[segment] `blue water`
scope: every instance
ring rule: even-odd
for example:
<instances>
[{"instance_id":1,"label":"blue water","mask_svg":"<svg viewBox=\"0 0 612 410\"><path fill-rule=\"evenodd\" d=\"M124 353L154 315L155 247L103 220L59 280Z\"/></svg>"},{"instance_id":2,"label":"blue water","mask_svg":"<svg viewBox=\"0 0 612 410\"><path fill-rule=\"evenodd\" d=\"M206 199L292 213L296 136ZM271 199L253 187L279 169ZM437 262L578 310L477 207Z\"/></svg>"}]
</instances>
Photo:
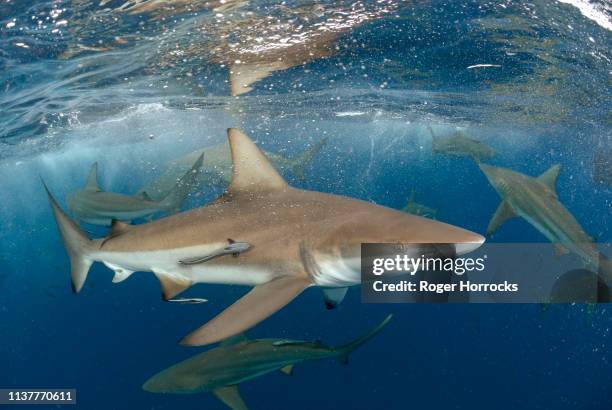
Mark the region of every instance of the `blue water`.
<instances>
[{"instance_id":1,"label":"blue water","mask_svg":"<svg viewBox=\"0 0 612 410\"><path fill-rule=\"evenodd\" d=\"M131 15L117 10L125 1L1 1L0 10L0 388L77 388L78 409L224 409L212 395L155 395L140 388L151 375L202 350L178 346L177 341L243 295L246 287L197 285L184 294L211 300L203 305L174 305L160 301L158 281L150 273L137 273L121 284L111 284L112 271L96 263L80 295L71 294L68 261L38 176L42 176L65 207L65 196L83 185L91 162L100 162L100 184L110 191L132 193L162 173L165 162L205 145L224 141L226 127L241 127L266 150L293 155L326 136L330 142L307 169L304 183L289 177L290 183L307 189L350 196L401 209L413 187L419 202L437 209L439 219L483 234L500 198L471 159L432 155L428 125L443 135L462 127L501 153L491 163L535 176L559 162L563 167L558 184L559 198L589 234L604 244L612 239L612 179L594 178L594 152L611 147L610 111L612 44L610 4L576 0L573 5L554 1L514 2L364 2L357 15L372 11L372 18L343 32L335 42L333 55L280 71L255 84L252 93L229 98L227 67L217 62L210 44L247 43L249 35L271 41L257 26L242 28L220 41L222 22L248 12L261 20L267 14L307 32L325 16L309 1L255 2L221 17L193 2L191 11L179 7ZM347 367L328 360L297 365L293 376L270 374L240 385L242 395L251 409L610 409L612 401L612 318L608 305L597 306L591 319L585 306L556 306L544 312L539 305L363 305L355 287L336 311L326 311L319 291L313 288L249 332L250 337L283 337L341 344L361 334L391 312L395 317L382 333L353 354ZM546 239L523 219L508 221L489 241L502 242L540 242ZM220 193L217 188L190 197L186 207L201 206ZM349 2L318 2L324 10L351 10ZM85 227L101 235L104 229ZM480 63L493 66L467 69Z\"/></svg>"}]
</instances>

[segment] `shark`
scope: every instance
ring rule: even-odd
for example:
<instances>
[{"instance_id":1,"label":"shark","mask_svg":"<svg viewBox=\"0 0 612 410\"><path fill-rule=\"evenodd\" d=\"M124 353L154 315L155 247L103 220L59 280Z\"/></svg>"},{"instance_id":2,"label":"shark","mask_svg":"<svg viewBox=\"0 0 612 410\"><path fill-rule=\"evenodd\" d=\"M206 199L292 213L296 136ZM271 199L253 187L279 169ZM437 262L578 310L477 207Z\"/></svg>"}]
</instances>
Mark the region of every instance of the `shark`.
<instances>
[{"instance_id":1,"label":"shark","mask_svg":"<svg viewBox=\"0 0 612 410\"><path fill-rule=\"evenodd\" d=\"M201 154L190 168L179 178L163 197L158 200L151 199L145 191L133 196L101 190L98 181L98 163L93 163L85 187L69 194L67 201L68 207L79 221L97 225L109 226L114 221L130 222L135 219L150 217L154 214L163 211L174 213L180 211L183 202L191 191L203 162L203 158Z\"/></svg>"},{"instance_id":2,"label":"shark","mask_svg":"<svg viewBox=\"0 0 612 410\"><path fill-rule=\"evenodd\" d=\"M159 201L168 195L180 177L193 166L195 162L202 154L206 159L197 178L200 187L226 187L231 180L232 170L232 162L230 149L227 143L222 143L198 149L179 158L168 162L164 172L160 177L149 184L141 188L139 192L145 192L153 199ZM266 156L276 168L284 172L289 171L301 181L305 181L305 170L315 157L327 144L328 139L324 138L311 146L295 157L289 158L282 155L265 151Z\"/></svg>"},{"instance_id":3,"label":"shark","mask_svg":"<svg viewBox=\"0 0 612 410\"><path fill-rule=\"evenodd\" d=\"M572 252L580 257L588 267L598 270L608 281L612 276L609 259L600 254L594 241L585 231L568 209L560 202L556 189L556 185L561 168L560 164L553 165L546 171L537 177L533 177L505 168L480 163L479 167L502 199L487 228L487 235L491 235L503 224L508 220L517 217L521 217L543 234L553 245L557 254L561 255Z\"/></svg>"},{"instance_id":4,"label":"shark","mask_svg":"<svg viewBox=\"0 0 612 410\"><path fill-rule=\"evenodd\" d=\"M471 137L464 131L459 130L449 137L443 138L435 135L431 127L428 128L432 136L432 150L434 154L441 153L445 155L461 157L467 156L472 158L474 161L479 162L483 160L491 159L497 156L497 152L488 145Z\"/></svg>"},{"instance_id":5,"label":"shark","mask_svg":"<svg viewBox=\"0 0 612 410\"><path fill-rule=\"evenodd\" d=\"M231 181L226 191L215 201L205 206L137 225L115 221L107 238L91 239L63 211L46 186L49 201L71 263L71 278L74 292L80 292L93 262L101 262L115 272L114 282L121 282L135 272L152 272L160 280L163 299L170 299L197 283L205 283L252 286L251 290L229 307L181 340L182 345L198 346L211 344L245 331L272 315L310 287L322 287L327 303L341 303L347 288L361 284L361 243L401 243L405 252L412 250L419 255L427 244L449 244L458 256L479 248L486 238L474 232L349 197L295 188L287 184L256 144L242 131L230 127L228 134L233 164ZM179 261L199 259L216 252L228 244L228 239L249 245L248 249L235 255L219 256L198 264L184 264Z\"/></svg>"},{"instance_id":6,"label":"shark","mask_svg":"<svg viewBox=\"0 0 612 410\"><path fill-rule=\"evenodd\" d=\"M294 366L307 361L335 358L342 364L346 364L351 353L382 331L393 316L389 315L378 325L362 336L344 345L337 347L328 346L319 341L307 341L284 339L264 339L250 340L242 335L231 338L221 343L220 346L197 355L172 366L151 377L143 386L144 390L153 393L180 394L189 394L210 391L232 410L246 410L247 406L238 390L238 384L275 371L280 371L288 375L292 374Z\"/></svg>"},{"instance_id":7,"label":"shark","mask_svg":"<svg viewBox=\"0 0 612 410\"><path fill-rule=\"evenodd\" d=\"M403 208L402 207L402 211L412 214L429 218L435 219L437 210L416 202L415 199L415 191L416 190L412 189L409 197L407 205Z\"/></svg>"}]
</instances>

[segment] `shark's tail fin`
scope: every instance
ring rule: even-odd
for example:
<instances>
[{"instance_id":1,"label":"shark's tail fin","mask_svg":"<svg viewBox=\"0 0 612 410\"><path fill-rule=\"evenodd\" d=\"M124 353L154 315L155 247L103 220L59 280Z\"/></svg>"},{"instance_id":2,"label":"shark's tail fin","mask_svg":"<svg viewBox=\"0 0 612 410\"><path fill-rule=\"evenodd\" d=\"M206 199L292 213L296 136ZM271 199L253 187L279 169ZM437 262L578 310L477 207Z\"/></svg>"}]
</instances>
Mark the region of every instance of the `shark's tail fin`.
<instances>
[{"instance_id":1,"label":"shark's tail fin","mask_svg":"<svg viewBox=\"0 0 612 410\"><path fill-rule=\"evenodd\" d=\"M94 261L92 255L94 248L93 243L74 221L69 218L59 206L57 202L47 187L43 182L46 191L52 208L55 219L71 263L71 276L73 292L78 293L82 288L84 284L91 266Z\"/></svg>"},{"instance_id":2,"label":"shark's tail fin","mask_svg":"<svg viewBox=\"0 0 612 410\"><path fill-rule=\"evenodd\" d=\"M381 332L391 319L393 315L389 314L381 323L372 329L367 333L349 343L339 347L335 349L338 352L337 359L341 364L347 364L348 362L349 355L358 348L364 344L377 334Z\"/></svg>"},{"instance_id":3,"label":"shark's tail fin","mask_svg":"<svg viewBox=\"0 0 612 410\"><path fill-rule=\"evenodd\" d=\"M311 163L314 158L322 149L328 142L328 138L324 138L312 146L308 148L301 154L294 158L290 160L290 168L293 174L301 181L305 181L305 169L307 165Z\"/></svg>"},{"instance_id":4,"label":"shark's tail fin","mask_svg":"<svg viewBox=\"0 0 612 410\"><path fill-rule=\"evenodd\" d=\"M203 162L203 154L201 154L190 170L185 173L177 182L173 189L159 202L162 208L171 212L172 213L180 212L183 201L185 200L196 184L198 175Z\"/></svg>"}]
</instances>

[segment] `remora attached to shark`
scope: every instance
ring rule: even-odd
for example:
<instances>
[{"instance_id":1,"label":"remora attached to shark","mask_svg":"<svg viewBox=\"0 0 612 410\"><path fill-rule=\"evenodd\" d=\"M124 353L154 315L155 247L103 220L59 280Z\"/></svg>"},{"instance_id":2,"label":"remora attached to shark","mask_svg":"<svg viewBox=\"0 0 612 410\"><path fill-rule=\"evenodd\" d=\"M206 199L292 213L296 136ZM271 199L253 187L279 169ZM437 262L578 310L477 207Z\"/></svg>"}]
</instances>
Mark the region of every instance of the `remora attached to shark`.
<instances>
[{"instance_id":1,"label":"remora attached to shark","mask_svg":"<svg viewBox=\"0 0 612 410\"><path fill-rule=\"evenodd\" d=\"M98 185L97 170L97 163L93 163L85 188L69 194L67 200L68 206L78 220L92 224L110 226L113 220L128 222L139 218L148 217L158 212L167 211L174 213L179 212L182 204L191 191L204 158L201 155L184 175L174 182L174 186L159 200L152 200L145 191L135 196L103 191Z\"/></svg>"},{"instance_id":2,"label":"remora attached to shark","mask_svg":"<svg viewBox=\"0 0 612 410\"><path fill-rule=\"evenodd\" d=\"M151 271L160 279L164 298L171 298L198 282L255 286L252 290L217 316L182 340L184 345L205 345L222 340L249 329L283 307L308 287L317 286L329 289L327 296L328 305L340 303L348 286L360 284L360 252L362 243L397 243L414 244L414 252L419 255L425 244L454 244L455 252L460 255L478 248L485 241L482 236L463 229L351 198L290 187L273 167L265 156L247 136L237 129L228 129L233 163L233 178L226 193L210 205L139 225L115 223L107 239L90 240L65 214L49 193L50 200L56 220L70 258L73 289L80 292L92 262L100 261L115 271L117 281L123 280L135 271ZM239 254L216 257L200 264L183 264L179 262L209 255L228 245L228 238L249 245L249 249Z\"/></svg>"},{"instance_id":3,"label":"remora attached to shark","mask_svg":"<svg viewBox=\"0 0 612 410\"><path fill-rule=\"evenodd\" d=\"M347 363L350 354L377 334L385 327L392 317L390 314L384 321L364 335L351 342L339 347L328 346L318 341L313 342L282 339L267 339L249 340L242 336L236 336L221 343L220 346L197 355L168 368L150 378L143 386L143 390L155 393L188 394L209 391L233 410L246 410L247 408L238 390L238 384L277 370L291 375L294 365L307 361L335 357L340 363Z\"/></svg>"},{"instance_id":4,"label":"remora attached to shark","mask_svg":"<svg viewBox=\"0 0 612 410\"><path fill-rule=\"evenodd\" d=\"M230 149L227 143L202 148L167 163L164 173L156 180L141 189L141 192L145 192L155 200L160 200L167 196L177 181L194 163L202 154L206 159L197 179L200 187L210 188L215 187L226 187L231 182L232 168L232 162ZM266 156L278 170L291 172L295 176L302 181L305 179L305 168L328 142L326 137L293 158L288 158L282 155L269 152L263 152Z\"/></svg>"},{"instance_id":5,"label":"remora attached to shark","mask_svg":"<svg viewBox=\"0 0 612 410\"><path fill-rule=\"evenodd\" d=\"M564 254L571 251L576 254L591 268L605 274L604 278L609 281L611 272L608 259L599 254L596 244L591 237L587 235L579 223L560 201L556 192L556 185L561 167L558 163L536 178L508 169L480 163L480 168L502 199L502 201L487 227L487 235L493 234L505 221L514 217L522 217L544 235L547 239L553 243L558 254Z\"/></svg>"}]
</instances>

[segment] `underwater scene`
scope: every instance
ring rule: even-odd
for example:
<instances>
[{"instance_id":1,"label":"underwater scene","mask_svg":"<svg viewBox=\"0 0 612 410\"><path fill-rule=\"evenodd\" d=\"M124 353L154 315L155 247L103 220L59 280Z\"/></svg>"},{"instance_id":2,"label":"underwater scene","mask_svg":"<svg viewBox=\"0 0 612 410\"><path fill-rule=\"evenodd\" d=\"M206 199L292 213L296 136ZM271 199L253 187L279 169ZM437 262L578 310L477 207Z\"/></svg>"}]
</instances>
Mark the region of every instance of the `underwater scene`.
<instances>
[{"instance_id":1,"label":"underwater scene","mask_svg":"<svg viewBox=\"0 0 612 410\"><path fill-rule=\"evenodd\" d=\"M612 169L612 4L607 0L458 1L416 0L329 1L305 0L0 0L0 408L165 409L561 409L610 410L612 406ZM433 298L369 300L364 289L379 291L378 274L398 280L426 270L418 257L450 261L453 281L461 259L498 245L525 269L495 276L512 294L512 280L535 275L527 252L509 252L516 246L542 247L555 264L553 292L514 300L491 296L499 289L486 286L490 304L467 298L452 301L436 286ZM392 275L386 259L367 277L369 244L413 260ZM409 291L409 280L385 284L382 292Z\"/></svg>"}]
</instances>

